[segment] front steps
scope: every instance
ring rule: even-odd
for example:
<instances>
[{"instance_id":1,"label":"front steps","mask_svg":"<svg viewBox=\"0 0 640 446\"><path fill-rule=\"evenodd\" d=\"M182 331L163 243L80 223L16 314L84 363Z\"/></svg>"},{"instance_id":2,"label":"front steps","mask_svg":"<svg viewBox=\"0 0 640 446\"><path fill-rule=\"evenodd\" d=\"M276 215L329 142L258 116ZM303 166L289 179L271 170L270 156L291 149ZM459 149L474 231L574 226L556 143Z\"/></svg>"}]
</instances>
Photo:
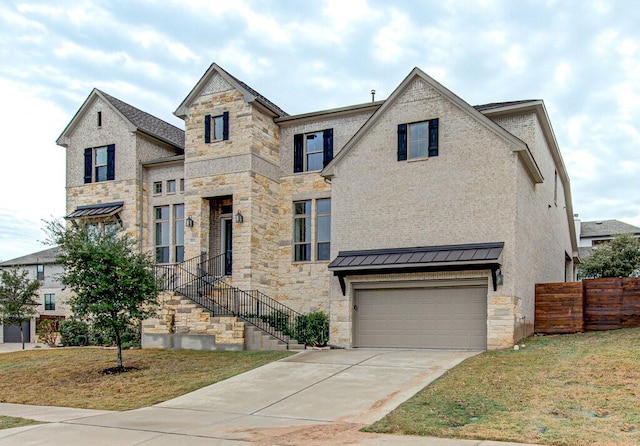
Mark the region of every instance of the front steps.
<instances>
[{"instance_id":1,"label":"front steps","mask_svg":"<svg viewBox=\"0 0 640 446\"><path fill-rule=\"evenodd\" d=\"M286 343L274 337L254 326L247 323L245 323L245 332L244 330L245 341L244 346L245 350L255 351L266 350L279 350L283 351L290 350L304 350L305 346L296 342L290 342L288 349Z\"/></svg>"}]
</instances>

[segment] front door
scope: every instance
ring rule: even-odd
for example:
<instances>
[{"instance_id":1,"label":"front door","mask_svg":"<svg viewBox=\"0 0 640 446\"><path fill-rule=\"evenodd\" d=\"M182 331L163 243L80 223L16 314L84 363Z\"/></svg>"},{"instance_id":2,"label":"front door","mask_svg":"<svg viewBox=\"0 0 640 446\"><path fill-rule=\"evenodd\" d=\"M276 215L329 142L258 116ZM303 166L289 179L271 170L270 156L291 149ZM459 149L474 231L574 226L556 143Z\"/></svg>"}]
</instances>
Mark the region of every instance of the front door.
<instances>
[{"instance_id":1,"label":"front door","mask_svg":"<svg viewBox=\"0 0 640 446\"><path fill-rule=\"evenodd\" d=\"M224 269L224 275L231 275L232 269L232 231L233 223L232 218L225 218L227 217L221 219L221 226L222 230L221 239L221 246L222 250L221 254L225 254Z\"/></svg>"}]
</instances>

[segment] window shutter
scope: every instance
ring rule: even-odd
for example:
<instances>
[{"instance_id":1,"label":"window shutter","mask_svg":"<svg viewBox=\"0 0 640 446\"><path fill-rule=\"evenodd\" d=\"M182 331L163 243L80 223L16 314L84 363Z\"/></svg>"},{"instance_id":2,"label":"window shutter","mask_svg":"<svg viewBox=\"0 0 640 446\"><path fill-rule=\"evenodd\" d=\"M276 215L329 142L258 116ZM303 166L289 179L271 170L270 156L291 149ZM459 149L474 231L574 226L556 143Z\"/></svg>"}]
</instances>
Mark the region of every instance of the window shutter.
<instances>
[{"instance_id":1,"label":"window shutter","mask_svg":"<svg viewBox=\"0 0 640 446\"><path fill-rule=\"evenodd\" d=\"M107 145L107 180L115 180L115 145Z\"/></svg>"},{"instance_id":2,"label":"window shutter","mask_svg":"<svg viewBox=\"0 0 640 446\"><path fill-rule=\"evenodd\" d=\"M303 140L304 136L303 134L295 134L294 137L294 171L295 173L299 172L303 172L304 168Z\"/></svg>"},{"instance_id":3,"label":"window shutter","mask_svg":"<svg viewBox=\"0 0 640 446\"><path fill-rule=\"evenodd\" d=\"M429 157L438 156L438 118L429 121L429 138L428 155Z\"/></svg>"},{"instance_id":4,"label":"window shutter","mask_svg":"<svg viewBox=\"0 0 640 446\"><path fill-rule=\"evenodd\" d=\"M333 157L333 129L326 129L323 133L323 167L326 167L331 161Z\"/></svg>"},{"instance_id":5,"label":"window shutter","mask_svg":"<svg viewBox=\"0 0 640 446\"><path fill-rule=\"evenodd\" d=\"M224 111L226 112L223 112L223 140L228 140L229 138L229 112Z\"/></svg>"},{"instance_id":6,"label":"window shutter","mask_svg":"<svg viewBox=\"0 0 640 446\"><path fill-rule=\"evenodd\" d=\"M398 140L397 157L398 161L402 161L407 160L407 124L398 124Z\"/></svg>"},{"instance_id":7,"label":"window shutter","mask_svg":"<svg viewBox=\"0 0 640 446\"><path fill-rule=\"evenodd\" d=\"M85 148L84 151L84 183L92 183L92 166L93 150L90 148Z\"/></svg>"},{"instance_id":8,"label":"window shutter","mask_svg":"<svg viewBox=\"0 0 640 446\"><path fill-rule=\"evenodd\" d=\"M211 141L211 115L205 115L204 120L204 137L205 143L210 143Z\"/></svg>"}]
</instances>

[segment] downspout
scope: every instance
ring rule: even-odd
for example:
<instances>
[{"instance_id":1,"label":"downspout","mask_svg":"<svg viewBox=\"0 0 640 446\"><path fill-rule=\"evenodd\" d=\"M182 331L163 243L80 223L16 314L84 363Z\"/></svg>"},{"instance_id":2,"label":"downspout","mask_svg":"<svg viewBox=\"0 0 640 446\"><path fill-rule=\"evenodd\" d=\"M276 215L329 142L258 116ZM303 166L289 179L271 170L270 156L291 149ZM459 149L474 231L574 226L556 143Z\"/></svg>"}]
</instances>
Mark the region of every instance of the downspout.
<instances>
[{"instance_id":1,"label":"downspout","mask_svg":"<svg viewBox=\"0 0 640 446\"><path fill-rule=\"evenodd\" d=\"M139 161L138 168L138 177L139 197L138 218L139 233L138 235L139 239L138 244L140 253L143 253L143 217L144 213L143 210L143 199L144 195L143 190L143 175L144 169L141 161Z\"/></svg>"}]
</instances>

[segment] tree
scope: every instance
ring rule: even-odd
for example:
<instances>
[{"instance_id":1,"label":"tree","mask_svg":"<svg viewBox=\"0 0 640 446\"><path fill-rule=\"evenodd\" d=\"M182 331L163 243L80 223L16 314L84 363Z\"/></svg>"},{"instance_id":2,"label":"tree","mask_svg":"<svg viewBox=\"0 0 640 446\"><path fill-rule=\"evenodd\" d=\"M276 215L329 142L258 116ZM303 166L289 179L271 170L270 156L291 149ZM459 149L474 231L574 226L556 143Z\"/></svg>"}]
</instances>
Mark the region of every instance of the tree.
<instances>
[{"instance_id":1,"label":"tree","mask_svg":"<svg viewBox=\"0 0 640 446\"><path fill-rule=\"evenodd\" d=\"M58 260L65 270L60 277L62 284L75 292L69 302L74 317L88 322L98 329L109 331L113 334L117 348L117 366L114 371L119 372L126 371L122 359L122 335L128 327L156 314L158 289L153 269L154 263L149 255L137 252L137 241L127 234L115 231L95 232L89 225L65 228L60 222L47 222L49 242L60 246L63 253Z\"/></svg>"},{"instance_id":2,"label":"tree","mask_svg":"<svg viewBox=\"0 0 640 446\"><path fill-rule=\"evenodd\" d=\"M24 270L19 271L16 267L11 269L0 271L0 316L4 324L9 325L18 325L20 329L22 349L25 349L24 333L22 324L27 321L37 312L35 307L40 304L34 299L38 297L37 292L41 283L37 280L30 280L28 276L28 271Z\"/></svg>"},{"instance_id":3,"label":"tree","mask_svg":"<svg viewBox=\"0 0 640 446\"><path fill-rule=\"evenodd\" d=\"M591 256L585 259L579 266L579 273L581 277L586 278L613 277L627 277L637 275L640 271L640 241L631 234L621 234L616 236L609 242L598 245L594 250Z\"/></svg>"}]
</instances>

